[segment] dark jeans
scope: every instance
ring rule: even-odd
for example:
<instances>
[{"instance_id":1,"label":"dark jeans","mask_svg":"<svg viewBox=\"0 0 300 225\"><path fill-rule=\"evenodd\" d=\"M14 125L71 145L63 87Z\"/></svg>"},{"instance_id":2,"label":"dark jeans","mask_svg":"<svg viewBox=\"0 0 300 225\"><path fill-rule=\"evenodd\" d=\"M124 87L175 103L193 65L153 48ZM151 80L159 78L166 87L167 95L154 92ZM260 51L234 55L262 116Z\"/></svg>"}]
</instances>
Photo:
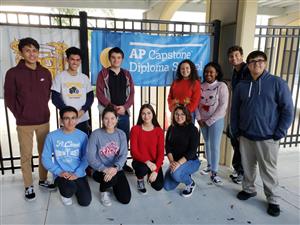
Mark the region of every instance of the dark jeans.
<instances>
[{"instance_id":1,"label":"dark jeans","mask_svg":"<svg viewBox=\"0 0 300 225\"><path fill-rule=\"evenodd\" d=\"M133 169L134 167L135 173L138 179L143 179L144 177L144 176L152 174L151 173L151 171L148 166L144 163L138 161L134 161L133 159L132 164ZM157 177L155 181L151 183L152 188L153 188L158 191L162 189L164 184L164 180L163 175L162 168L159 169Z\"/></svg>"},{"instance_id":2,"label":"dark jeans","mask_svg":"<svg viewBox=\"0 0 300 225\"><path fill-rule=\"evenodd\" d=\"M120 115L118 119L118 121L117 128L118 128L125 132L127 140L127 144L128 146L129 137L130 129L129 116L127 112L126 113L125 115ZM124 166L126 165L127 161L126 159Z\"/></svg>"},{"instance_id":3,"label":"dark jeans","mask_svg":"<svg viewBox=\"0 0 300 225\"><path fill-rule=\"evenodd\" d=\"M85 121L83 122L82 122L76 125L76 128L87 134L88 136L88 138L91 132L90 126L89 125L89 121Z\"/></svg>"},{"instance_id":4,"label":"dark jeans","mask_svg":"<svg viewBox=\"0 0 300 225\"><path fill-rule=\"evenodd\" d=\"M232 161L232 165L235 170L236 171L238 175L243 175L244 173L244 172L241 159L241 155L239 145L239 141L235 138L231 138L231 144L234 150L234 152Z\"/></svg>"},{"instance_id":5,"label":"dark jeans","mask_svg":"<svg viewBox=\"0 0 300 225\"><path fill-rule=\"evenodd\" d=\"M108 182L105 182L104 179L105 173L96 171L93 173L93 177L96 182L100 183L100 192L105 192L108 188L112 187L117 200L122 203L127 205L130 201L131 197L131 191L126 177L124 171L118 171L116 175Z\"/></svg>"},{"instance_id":6,"label":"dark jeans","mask_svg":"<svg viewBox=\"0 0 300 225\"><path fill-rule=\"evenodd\" d=\"M70 198L75 194L77 198L78 202L79 205L84 206L88 206L90 203L92 198L91 195L91 191L86 177L82 177L75 180L68 180L64 178L58 176L55 180L55 184L58 186L60 194L64 197L66 198Z\"/></svg>"}]
</instances>

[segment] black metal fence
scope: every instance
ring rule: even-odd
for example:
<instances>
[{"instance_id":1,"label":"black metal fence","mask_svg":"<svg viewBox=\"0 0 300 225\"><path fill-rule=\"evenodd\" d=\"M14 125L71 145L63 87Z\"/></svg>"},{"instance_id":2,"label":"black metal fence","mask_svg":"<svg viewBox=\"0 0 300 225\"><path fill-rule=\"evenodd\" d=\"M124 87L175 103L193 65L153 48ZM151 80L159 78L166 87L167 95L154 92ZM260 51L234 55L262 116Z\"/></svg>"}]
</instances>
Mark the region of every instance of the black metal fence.
<instances>
[{"instance_id":1,"label":"black metal fence","mask_svg":"<svg viewBox=\"0 0 300 225\"><path fill-rule=\"evenodd\" d=\"M268 60L268 70L273 74L279 76L285 80L288 84L292 93L294 104L294 117L292 125L288 132L287 138L282 139L280 144L286 147L298 146L300 143L300 98L299 100L300 82L299 72L300 64L300 58L299 54L300 46L300 26L256 26L255 41L255 48L263 51L267 54Z\"/></svg>"},{"instance_id":2,"label":"black metal fence","mask_svg":"<svg viewBox=\"0 0 300 225\"><path fill-rule=\"evenodd\" d=\"M6 18L0 24L2 26L13 26L30 27L47 28L74 29L79 31L80 43L80 47L82 51L82 72L89 75L89 44L88 37L90 31L101 29L117 32L141 32L149 34L173 36L179 36L197 34L205 34L211 37L212 60L217 62L218 58L220 31L220 21L217 20L211 23L197 23L177 22L157 20L143 20L125 19L94 17L89 17L86 12L81 12L77 15L46 14L15 12L0 12L1 18ZM131 118L131 125L136 123L137 112L142 104L147 102L153 104L159 117L160 124L164 127L167 120L167 101L168 87L135 87L136 92L135 99L135 103L133 107L133 114ZM12 141L16 142L18 140L12 140L11 131L11 127L7 108L5 107L6 130L8 141L7 147L0 144L0 159L1 173L4 174L6 170L15 173L16 170L21 168L15 163L20 160L19 151L13 150ZM37 155L33 155L32 169L37 166ZM199 153L203 153L203 143L200 142ZM9 154L4 156L4 152ZM10 21L12 17L14 21Z\"/></svg>"}]
</instances>

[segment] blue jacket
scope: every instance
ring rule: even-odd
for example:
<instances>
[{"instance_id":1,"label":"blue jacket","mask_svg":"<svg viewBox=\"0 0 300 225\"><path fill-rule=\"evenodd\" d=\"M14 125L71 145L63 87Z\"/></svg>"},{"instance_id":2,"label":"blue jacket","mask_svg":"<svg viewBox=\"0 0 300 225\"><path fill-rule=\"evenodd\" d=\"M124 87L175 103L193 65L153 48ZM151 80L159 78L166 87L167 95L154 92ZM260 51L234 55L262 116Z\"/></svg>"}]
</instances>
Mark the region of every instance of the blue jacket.
<instances>
[{"instance_id":1,"label":"blue jacket","mask_svg":"<svg viewBox=\"0 0 300 225\"><path fill-rule=\"evenodd\" d=\"M284 137L293 120L293 103L291 93L286 82L279 77L272 75L267 71L264 71L262 75L256 80L243 80L239 82L233 94L233 99L231 111L231 126L233 137L243 136L251 140L256 140L254 141L271 139L278 140Z\"/></svg>"}]
</instances>

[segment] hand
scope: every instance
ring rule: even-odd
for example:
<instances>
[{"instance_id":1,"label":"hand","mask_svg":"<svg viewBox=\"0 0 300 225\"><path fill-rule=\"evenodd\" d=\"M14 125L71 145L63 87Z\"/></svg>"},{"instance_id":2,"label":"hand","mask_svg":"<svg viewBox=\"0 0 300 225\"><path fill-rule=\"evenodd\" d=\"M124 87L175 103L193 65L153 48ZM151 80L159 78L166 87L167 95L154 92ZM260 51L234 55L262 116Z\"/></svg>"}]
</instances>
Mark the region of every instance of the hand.
<instances>
[{"instance_id":1,"label":"hand","mask_svg":"<svg viewBox=\"0 0 300 225\"><path fill-rule=\"evenodd\" d=\"M156 170L157 169L156 164L148 160L147 162L146 160L146 164L148 167L152 172Z\"/></svg>"},{"instance_id":2,"label":"hand","mask_svg":"<svg viewBox=\"0 0 300 225\"><path fill-rule=\"evenodd\" d=\"M126 111L124 106L116 106L116 110L118 115L125 115L125 113Z\"/></svg>"},{"instance_id":3,"label":"hand","mask_svg":"<svg viewBox=\"0 0 300 225\"><path fill-rule=\"evenodd\" d=\"M109 182L116 174L117 172L117 168L113 167L108 167L110 168L106 168L103 172L105 173L104 180L105 182Z\"/></svg>"},{"instance_id":4,"label":"hand","mask_svg":"<svg viewBox=\"0 0 300 225\"><path fill-rule=\"evenodd\" d=\"M171 162L169 167L171 171L171 172L175 172L176 169L180 167L181 164L176 161L172 161L174 162Z\"/></svg>"},{"instance_id":5,"label":"hand","mask_svg":"<svg viewBox=\"0 0 300 225\"><path fill-rule=\"evenodd\" d=\"M148 179L149 182L151 183L155 181L157 177L158 173L154 171L150 174L150 175Z\"/></svg>"},{"instance_id":6,"label":"hand","mask_svg":"<svg viewBox=\"0 0 300 225\"><path fill-rule=\"evenodd\" d=\"M78 118L81 118L85 113L85 111L83 110L79 110L78 113Z\"/></svg>"},{"instance_id":7,"label":"hand","mask_svg":"<svg viewBox=\"0 0 300 225\"><path fill-rule=\"evenodd\" d=\"M198 123L200 127L205 127L206 125L205 121L203 120L199 120Z\"/></svg>"},{"instance_id":8,"label":"hand","mask_svg":"<svg viewBox=\"0 0 300 225\"><path fill-rule=\"evenodd\" d=\"M68 179L73 175L67 172L62 172L59 176L68 180Z\"/></svg>"},{"instance_id":9,"label":"hand","mask_svg":"<svg viewBox=\"0 0 300 225\"><path fill-rule=\"evenodd\" d=\"M69 180L72 180L70 181L75 180L78 178L76 175L72 174L71 175L69 178Z\"/></svg>"}]
</instances>

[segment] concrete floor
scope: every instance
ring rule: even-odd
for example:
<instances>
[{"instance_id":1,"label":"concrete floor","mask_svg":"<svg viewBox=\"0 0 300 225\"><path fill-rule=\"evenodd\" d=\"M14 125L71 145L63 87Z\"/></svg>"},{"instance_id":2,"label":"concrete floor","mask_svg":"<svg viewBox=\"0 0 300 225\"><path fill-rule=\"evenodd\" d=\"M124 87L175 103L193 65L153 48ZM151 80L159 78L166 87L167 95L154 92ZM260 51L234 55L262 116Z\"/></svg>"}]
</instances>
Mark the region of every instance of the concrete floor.
<instances>
[{"instance_id":1,"label":"concrete floor","mask_svg":"<svg viewBox=\"0 0 300 225\"><path fill-rule=\"evenodd\" d=\"M132 194L132 199L129 205L121 205L113 199L113 203L111 207L103 207L99 201L98 184L89 179L92 191L93 199L89 207L80 207L74 198L72 206L64 206L60 200L58 192L49 193L38 189L37 184L38 176L34 173L37 198L35 202L25 202L23 195L23 182L20 174L1 176L0 192L1 202L0 224L300 224L300 194L299 149L281 150L278 163L279 170L280 192L282 198L281 207L281 215L275 218L270 216L266 213L267 204L263 193L261 179L257 178L257 182L258 196L243 202L238 200L236 197L237 192L241 190L241 186L233 183L228 178L230 173L230 169L226 167L220 167L220 176L224 179L224 184L221 188L216 186L211 183L208 176L203 176L198 172L193 176L197 186L195 191L190 198L182 198L179 193L183 186L179 186L176 191L167 192L163 190L159 192L155 192L152 188L148 186L148 194L144 196L139 194L136 189L136 181L134 175L127 175L130 183ZM202 167L206 164L204 161Z\"/></svg>"}]
</instances>

